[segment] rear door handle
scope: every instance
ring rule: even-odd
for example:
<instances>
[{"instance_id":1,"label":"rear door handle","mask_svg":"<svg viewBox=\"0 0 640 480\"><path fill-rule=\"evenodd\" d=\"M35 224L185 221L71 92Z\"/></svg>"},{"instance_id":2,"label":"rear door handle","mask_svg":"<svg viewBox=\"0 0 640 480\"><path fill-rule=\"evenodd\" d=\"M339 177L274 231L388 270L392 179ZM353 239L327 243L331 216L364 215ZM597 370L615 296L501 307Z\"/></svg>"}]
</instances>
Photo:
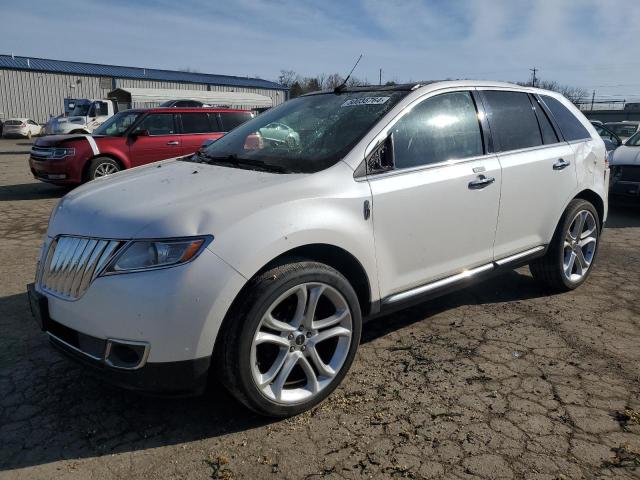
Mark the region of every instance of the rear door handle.
<instances>
[{"instance_id":1,"label":"rear door handle","mask_svg":"<svg viewBox=\"0 0 640 480\"><path fill-rule=\"evenodd\" d=\"M570 165L570 162L560 158L557 162L553 164L553 169L556 170L562 170Z\"/></svg>"},{"instance_id":2,"label":"rear door handle","mask_svg":"<svg viewBox=\"0 0 640 480\"><path fill-rule=\"evenodd\" d=\"M487 177L484 175L479 175L477 180L472 181L468 183L468 188L473 190L482 189L490 185L495 182L495 178L493 177Z\"/></svg>"},{"instance_id":3,"label":"rear door handle","mask_svg":"<svg viewBox=\"0 0 640 480\"><path fill-rule=\"evenodd\" d=\"M165 145L179 145L179 141L170 141Z\"/></svg>"}]
</instances>

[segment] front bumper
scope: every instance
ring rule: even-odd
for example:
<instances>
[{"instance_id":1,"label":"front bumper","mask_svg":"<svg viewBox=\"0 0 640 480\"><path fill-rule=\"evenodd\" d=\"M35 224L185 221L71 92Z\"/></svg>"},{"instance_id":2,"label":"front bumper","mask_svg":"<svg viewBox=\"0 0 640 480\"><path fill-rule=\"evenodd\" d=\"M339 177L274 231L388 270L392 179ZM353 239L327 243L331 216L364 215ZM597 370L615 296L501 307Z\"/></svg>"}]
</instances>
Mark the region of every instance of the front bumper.
<instances>
[{"instance_id":1,"label":"front bumper","mask_svg":"<svg viewBox=\"0 0 640 480\"><path fill-rule=\"evenodd\" d=\"M212 253L205 249L195 261L181 266L152 271L97 277L81 298L74 300L59 298L34 286L30 290L30 304L36 318L42 318L42 328L50 337L52 344L80 362L91 367L107 380L126 388L164 394L182 394L199 391L204 387L216 337L223 319L231 303L246 281L243 277ZM115 338L118 343L148 346L143 365L130 368L114 367L109 360L109 345Z\"/></svg>"},{"instance_id":2,"label":"front bumper","mask_svg":"<svg viewBox=\"0 0 640 480\"><path fill-rule=\"evenodd\" d=\"M30 171L35 178L44 182L65 185L69 184L73 185L82 183L82 166L84 162L73 157L59 160L37 160L30 156L29 161Z\"/></svg>"},{"instance_id":3,"label":"front bumper","mask_svg":"<svg viewBox=\"0 0 640 480\"><path fill-rule=\"evenodd\" d=\"M612 181L609 192L609 199L610 203L619 204L625 204L636 205L640 204L640 182L619 180L614 182Z\"/></svg>"}]
</instances>

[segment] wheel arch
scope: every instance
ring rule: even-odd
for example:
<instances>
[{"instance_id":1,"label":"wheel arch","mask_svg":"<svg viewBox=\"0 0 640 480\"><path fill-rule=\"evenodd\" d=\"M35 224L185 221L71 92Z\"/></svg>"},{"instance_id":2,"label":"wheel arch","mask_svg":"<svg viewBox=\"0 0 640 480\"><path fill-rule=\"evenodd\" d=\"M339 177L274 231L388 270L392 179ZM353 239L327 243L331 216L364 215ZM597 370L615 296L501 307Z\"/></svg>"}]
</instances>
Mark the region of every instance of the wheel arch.
<instances>
[{"instance_id":1,"label":"wheel arch","mask_svg":"<svg viewBox=\"0 0 640 480\"><path fill-rule=\"evenodd\" d=\"M91 157L86 160L83 166L82 171L82 178L86 181L88 174L88 170L91 163L94 159L103 157L105 158L109 158L117 162L123 171L128 168L125 162L120 158L116 155L109 153L102 153L102 152L98 154Z\"/></svg>"},{"instance_id":2,"label":"wheel arch","mask_svg":"<svg viewBox=\"0 0 640 480\"><path fill-rule=\"evenodd\" d=\"M372 287L368 274L360 261L352 254L346 250L335 245L323 243L315 243L297 246L279 254L257 269L236 295L227 311L227 314L235 308L238 302L242 300L250 286L252 279L275 266L292 261L314 261L325 264L335 269L346 278L355 290L363 317L372 312ZM226 314L222 324L226 321Z\"/></svg>"},{"instance_id":3,"label":"wheel arch","mask_svg":"<svg viewBox=\"0 0 640 480\"><path fill-rule=\"evenodd\" d=\"M599 217L600 229L604 222L605 206L603 198L599 194L594 191L590 189L583 190L573 197L573 199L582 199L587 201L594 205Z\"/></svg>"},{"instance_id":4,"label":"wheel arch","mask_svg":"<svg viewBox=\"0 0 640 480\"><path fill-rule=\"evenodd\" d=\"M319 262L327 265L333 268L339 272L347 279L354 289L357 295L362 315L365 316L370 313L372 293L370 280L365 269L361 263L353 254L342 248L334 245L323 243L316 243L299 246L286 251L280 254L267 263L254 274L257 275L268 269L289 259L301 259Z\"/></svg>"}]
</instances>

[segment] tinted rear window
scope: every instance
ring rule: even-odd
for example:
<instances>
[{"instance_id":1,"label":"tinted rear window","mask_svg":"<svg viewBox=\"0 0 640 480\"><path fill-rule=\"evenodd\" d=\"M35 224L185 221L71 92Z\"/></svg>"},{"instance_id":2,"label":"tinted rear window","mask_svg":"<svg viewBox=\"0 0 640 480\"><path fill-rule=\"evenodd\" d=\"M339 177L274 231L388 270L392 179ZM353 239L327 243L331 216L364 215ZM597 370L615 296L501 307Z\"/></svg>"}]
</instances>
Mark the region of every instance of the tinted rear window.
<instances>
[{"instance_id":1,"label":"tinted rear window","mask_svg":"<svg viewBox=\"0 0 640 480\"><path fill-rule=\"evenodd\" d=\"M578 119L559 101L552 97L545 95L541 95L542 99L551 112L565 140L570 141L585 139L590 138L590 134Z\"/></svg>"},{"instance_id":2,"label":"tinted rear window","mask_svg":"<svg viewBox=\"0 0 640 480\"><path fill-rule=\"evenodd\" d=\"M222 127L223 131L229 131L249 120L252 118L250 112L220 112L220 118L222 123Z\"/></svg>"},{"instance_id":3,"label":"tinted rear window","mask_svg":"<svg viewBox=\"0 0 640 480\"><path fill-rule=\"evenodd\" d=\"M206 133L212 131L207 113L181 113L182 121L183 133Z\"/></svg>"},{"instance_id":4,"label":"tinted rear window","mask_svg":"<svg viewBox=\"0 0 640 480\"><path fill-rule=\"evenodd\" d=\"M24 122L17 120L7 120L5 123L5 125L13 125L15 126L20 125Z\"/></svg>"},{"instance_id":5,"label":"tinted rear window","mask_svg":"<svg viewBox=\"0 0 640 480\"><path fill-rule=\"evenodd\" d=\"M498 141L498 151L507 151L538 146L542 145L542 139L538 122L530 100L526 93L501 91L484 91L483 93L488 112L488 116L492 133Z\"/></svg>"}]
</instances>

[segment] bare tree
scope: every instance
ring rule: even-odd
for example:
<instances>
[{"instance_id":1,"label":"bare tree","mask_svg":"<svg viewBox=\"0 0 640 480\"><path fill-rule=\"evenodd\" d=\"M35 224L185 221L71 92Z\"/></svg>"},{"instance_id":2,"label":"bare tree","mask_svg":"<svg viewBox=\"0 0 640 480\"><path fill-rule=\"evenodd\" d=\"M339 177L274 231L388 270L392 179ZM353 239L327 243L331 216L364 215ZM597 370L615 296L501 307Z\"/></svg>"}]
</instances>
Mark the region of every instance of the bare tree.
<instances>
[{"instance_id":1,"label":"bare tree","mask_svg":"<svg viewBox=\"0 0 640 480\"><path fill-rule=\"evenodd\" d=\"M578 104L586 98L588 97L588 91L583 88L560 84L556 81L542 80L538 79L535 86L540 88L557 92L564 96L574 104ZM531 81L527 82L518 82L519 85L528 86L532 86Z\"/></svg>"},{"instance_id":2,"label":"bare tree","mask_svg":"<svg viewBox=\"0 0 640 480\"><path fill-rule=\"evenodd\" d=\"M294 83L299 81L299 75L295 71L291 70L281 70L278 78L278 82L282 85L290 88Z\"/></svg>"}]
</instances>

